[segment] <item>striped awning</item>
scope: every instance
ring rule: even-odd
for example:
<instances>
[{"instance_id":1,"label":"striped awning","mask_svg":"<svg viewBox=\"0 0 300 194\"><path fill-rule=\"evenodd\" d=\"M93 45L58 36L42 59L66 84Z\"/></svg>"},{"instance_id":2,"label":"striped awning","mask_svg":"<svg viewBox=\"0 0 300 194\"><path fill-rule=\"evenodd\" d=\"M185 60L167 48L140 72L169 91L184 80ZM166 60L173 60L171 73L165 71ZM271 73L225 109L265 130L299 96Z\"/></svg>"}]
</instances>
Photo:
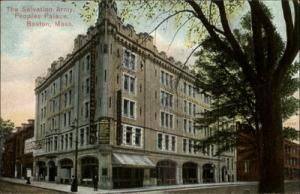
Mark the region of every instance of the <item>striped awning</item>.
<instances>
[{"instance_id":1,"label":"striped awning","mask_svg":"<svg viewBox=\"0 0 300 194\"><path fill-rule=\"evenodd\" d=\"M147 156L141 155L137 155L118 153L113 153L113 162L112 160L113 166L127 167L144 168L154 168L155 166L155 165Z\"/></svg>"}]
</instances>

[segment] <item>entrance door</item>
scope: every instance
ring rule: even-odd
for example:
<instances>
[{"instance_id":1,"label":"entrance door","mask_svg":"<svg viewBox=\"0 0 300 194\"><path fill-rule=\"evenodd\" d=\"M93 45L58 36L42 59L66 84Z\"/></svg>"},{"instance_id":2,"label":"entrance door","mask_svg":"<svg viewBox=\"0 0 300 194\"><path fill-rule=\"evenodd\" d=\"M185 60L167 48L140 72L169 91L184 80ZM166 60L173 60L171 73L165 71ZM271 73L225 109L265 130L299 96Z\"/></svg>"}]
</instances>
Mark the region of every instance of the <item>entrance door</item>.
<instances>
[{"instance_id":1,"label":"entrance door","mask_svg":"<svg viewBox=\"0 0 300 194\"><path fill-rule=\"evenodd\" d=\"M227 174L227 171L225 165L222 169L222 182L226 182L225 178Z\"/></svg>"},{"instance_id":2,"label":"entrance door","mask_svg":"<svg viewBox=\"0 0 300 194\"><path fill-rule=\"evenodd\" d=\"M203 183L209 183L214 182L214 169L212 165L213 164L207 164L203 165Z\"/></svg>"},{"instance_id":3,"label":"entrance door","mask_svg":"<svg viewBox=\"0 0 300 194\"><path fill-rule=\"evenodd\" d=\"M128 188L141 187L143 186L144 170L145 169L139 168L130 168L118 167L114 167L113 170L113 188Z\"/></svg>"},{"instance_id":4,"label":"entrance door","mask_svg":"<svg viewBox=\"0 0 300 194\"><path fill-rule=\"evenodd\" d=\"M157 184L160 185L172 185L176 184L176 163L172 161L161 161L157 163Z\"/></svg>"},{"instance_id":5,"label":"entrance door","mask_svg":"<svg viewBox=\"0 0 300 194\"><path fill-rule=\"evenodd\" d=\"M197 177L197 164L192 162L188 162L183 164L182 172L183 182L185 184L194 184L198 182Z\"/></svg>"},{"instance_id":6,"label":"entrance door","mask_svg":"<svg viewBox=\"0 0 300 194\"><path fill-rule=\"evenodd\" d=\"M51 160L48 164L49 168L49 181L55 181L56 171L56 167L54 162L52 161Z\"/></svg>"}]
</instances>

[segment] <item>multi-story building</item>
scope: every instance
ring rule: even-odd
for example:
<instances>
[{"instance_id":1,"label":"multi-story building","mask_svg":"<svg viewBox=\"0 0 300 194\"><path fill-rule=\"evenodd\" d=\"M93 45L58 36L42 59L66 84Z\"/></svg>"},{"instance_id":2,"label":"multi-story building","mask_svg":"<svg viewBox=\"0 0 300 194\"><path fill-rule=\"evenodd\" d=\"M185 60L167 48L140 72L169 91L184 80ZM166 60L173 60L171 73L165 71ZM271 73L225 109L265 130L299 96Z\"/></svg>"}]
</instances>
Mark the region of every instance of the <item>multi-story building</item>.
<instances>
[{"instance_id":1,"label":"multi-story building","mask_svg":"<svg viewBox=\"0 0 300 194\"><path fill-rule=\"evenodd\" d=\"M3 176L10 177L20 178L28 176L28 172L31 174L33 167L33 147L34 125L34 120L30 119L27 123L22 123L22 127L17 127L15 132L11 134L5 142L4 145L3 162L4 172Z\"/></svg>"},{"instance_id":2,"label":"multi-story building","mask_svg":"<svg viewBox=\"0 0 300 194\"><path fill-rule=\"evenodd\" d=\"M16 147L15 149L16 141L16 137L13 133L9 135L5 141L3 146L4 150L3 149L2 163L3 165L2 176L9 177L15 177L15 163Z\"/></svg>"},{"instance_id":3,"label":"multi-story building","mask_svg":"<svg viewBox=\"0 0 300 194\"><path fill-rule=\"evenodd\" d=\"M238 145L237 150L237 181L259 181L259 160L257 159L257 155L249 154L249 150L251 153L252 146L254 146L250 142L255 142L255 138L249 134L245 132L240 134L240 138L248 138L249 143L245 143L245 140L242 145ZM300 179L300 145L289 140L285 139L283 143L284 143L284 180Z\"/></svg>"},{"instance_id":4,"label":"multi-story building","mask_svg":"<svg viewBox=\"0 0 300 194\"><path fill-rule=\"evenodd\" d=\"M284 159L285 179L296 179L300 180L300 144L290 141L284 141Z\"/></svg>"},{"instance_id":5,"label":"multi-story building","mask_svg":"<svg viewBox=\"0 0 300 194\"><path fill-rule=\"evenodd\" d=\"M196 90L194 85L195 77L188 69L171 57L167 57L165 52L159 52L153 43L153 39L148 33L136 33L132 25L125 25L117 15L116 2L109 0L103 0L99 5L99 15L96 25L89 28L86 35L79 35L75 40L73 52L64 59L60 58L51 64L46 77L39 77L36 81L36 124L35 137L41 148L35 152L35 174L37 178L49 181L68 182L74 173L75 157L75 145L78 141L78 179L81 184L89 184L94 175L99 176L99 187L106 188L135 187L153 185L219 182L221 173L231 178L222 181L235 180L235 151L228 152L226 156L218 157L214 156L217 147L212 146L208 147L205 152L197 152L194 148L194 142L211 134L211 129L207 127L202 130L196 130L194 120L198 114L210 108L211 99L209 95L202 94Z\"/></svg>"}]
</instances>

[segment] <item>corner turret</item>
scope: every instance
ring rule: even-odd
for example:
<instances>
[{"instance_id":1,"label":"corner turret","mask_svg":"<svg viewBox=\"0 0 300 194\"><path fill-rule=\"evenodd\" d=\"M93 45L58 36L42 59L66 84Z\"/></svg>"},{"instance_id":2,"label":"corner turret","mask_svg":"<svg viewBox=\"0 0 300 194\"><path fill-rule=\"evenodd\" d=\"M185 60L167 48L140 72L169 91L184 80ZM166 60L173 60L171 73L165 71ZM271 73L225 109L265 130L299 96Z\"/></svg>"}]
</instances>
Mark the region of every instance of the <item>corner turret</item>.
<instances>
[{"instance_id":1,"label":"corner turret","mask_svg":"<svg viewBox=\"0 0 300 194\"><path fill-rule=\"evenodd\" d=\"M111 20L112 18L115 21L117 21L117 5L115 1L116 0L101 0L101 1L98 5L98 16L97 23L100 23L105 19Z\"/></svg>"}]
</instances>

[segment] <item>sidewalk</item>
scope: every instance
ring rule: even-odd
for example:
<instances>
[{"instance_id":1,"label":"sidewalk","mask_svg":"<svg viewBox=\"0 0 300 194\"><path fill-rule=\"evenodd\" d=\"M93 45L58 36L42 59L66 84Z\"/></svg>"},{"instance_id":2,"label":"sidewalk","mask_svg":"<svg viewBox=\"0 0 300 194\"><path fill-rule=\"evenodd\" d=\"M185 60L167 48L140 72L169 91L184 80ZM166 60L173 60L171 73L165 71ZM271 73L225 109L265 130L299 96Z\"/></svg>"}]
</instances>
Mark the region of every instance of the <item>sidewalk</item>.
<instances>
[{"instance_id":1,"label":"sidewalk","mask_svg":"<svg viewBox=\"0 0 300 194\"><path fill-rule=\"evenodd\" d=\"M229 183L216 183L200 184L182 185L160 186L156 186L137 188L120 189L108 190L98 189L98 191L93 191L93 187L78 186L78 194L105 194L126 193L153 193L157 194L160 193L164 193L164 191L168 191L169 192L173 190L176 190L199 189L216 188L230 186L254 185L258 184L256 183L258 182L231 182ZM31 186L42 188L69 193L73 193L70 190L71 186L66 184L62 184L52 183L40 181L31 181ZM26 185L26 180L22 179L9 178L5 177L0 177L0 180L9 182L14 183Z\"/></svg>"}]
</instances>

